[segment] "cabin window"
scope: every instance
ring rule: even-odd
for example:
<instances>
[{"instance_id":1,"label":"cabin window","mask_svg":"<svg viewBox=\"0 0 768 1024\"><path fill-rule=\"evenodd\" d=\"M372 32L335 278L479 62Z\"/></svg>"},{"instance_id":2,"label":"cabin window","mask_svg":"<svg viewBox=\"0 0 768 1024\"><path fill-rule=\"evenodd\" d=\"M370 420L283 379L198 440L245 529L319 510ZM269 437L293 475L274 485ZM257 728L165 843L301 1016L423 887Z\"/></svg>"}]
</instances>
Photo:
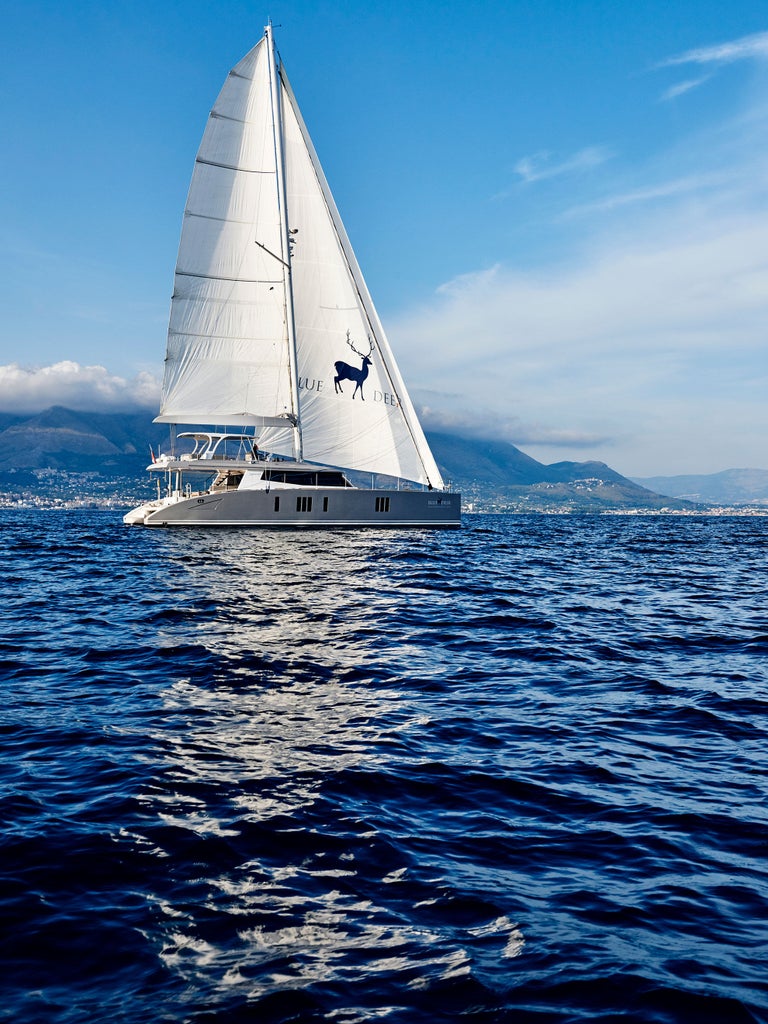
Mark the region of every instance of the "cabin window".
<instances>
[{"instance_id":1,"label":"cabin window","mask_svg":"<svg viewBox=\"0 0 768 1024\"><path fill-rule=\"evenodd\" d=\"M298 496L296 500L296 512L312 512L312 496Z\"/></svg>"},{"instance_id":2,"label":"cabin window","mask_svg":"<svg viewBox=\"0 0 768 1024\"><path fill-rule=\"evenodd\" d=\"M279 512L280 504L280 497L275 495L274 500L274 510L275 512Z\"/></svg>"},{"instance_id":3,"label":"cabin window","mask_svg":"<svg viewBox=\"0 0 768 1024\"><path fill-rule=\"evenodd\" d=\"M342 473L326 471L318 472L300 472L281 469L273 464L264 470L263 480L278 483L287 483L306 486L341 487L351 486Z\"/></svg>"},{"instance_id":4,"label":"cabin window","mask_svg":"<svg viewBox=\"0 0 768 1024\"><path fill-rule=\"evenodd\" d=\"M328 497L324 495L323 502L323 512L327 512L328 510Z\"/></svg>"},{"instance_id":5,"label":"cabin window","mask_svg":"<svg viewBox=\"0 0 768 1024\"><path fill-rule=\"evenodd\" d=\"M375 511L378 513L388 513L390 510L390 497L378 496L375 500Z\"/></svg>"}]
</instances>

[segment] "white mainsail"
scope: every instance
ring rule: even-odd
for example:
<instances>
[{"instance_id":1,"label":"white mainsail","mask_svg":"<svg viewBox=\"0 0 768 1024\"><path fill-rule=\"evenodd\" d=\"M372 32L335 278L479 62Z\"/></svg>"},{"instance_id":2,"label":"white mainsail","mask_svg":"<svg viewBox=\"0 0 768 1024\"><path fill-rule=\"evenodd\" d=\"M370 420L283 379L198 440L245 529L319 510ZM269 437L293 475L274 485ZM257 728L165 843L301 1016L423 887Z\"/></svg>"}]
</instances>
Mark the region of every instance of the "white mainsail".
<instances>
[{"instance_id":1,"label":"white mainsail","mask_svg":"<svg viewBox=\"0 0 768 1024\"><path fill-rule=\"evenodd\" d=\"M181 423L260 424L260 447L285 455L295 454L292 424L298 422L305 460L402 478L442 488L443 483L398 370L282 66L278 70L278 89L270 89L271 30L231 71L211 113L197 157L184 218L172 304L160 421ZM292 316L295 324L296 367L291 358ZM277 170L282 153L285 203Z\"/></svg>"}]
</instances>

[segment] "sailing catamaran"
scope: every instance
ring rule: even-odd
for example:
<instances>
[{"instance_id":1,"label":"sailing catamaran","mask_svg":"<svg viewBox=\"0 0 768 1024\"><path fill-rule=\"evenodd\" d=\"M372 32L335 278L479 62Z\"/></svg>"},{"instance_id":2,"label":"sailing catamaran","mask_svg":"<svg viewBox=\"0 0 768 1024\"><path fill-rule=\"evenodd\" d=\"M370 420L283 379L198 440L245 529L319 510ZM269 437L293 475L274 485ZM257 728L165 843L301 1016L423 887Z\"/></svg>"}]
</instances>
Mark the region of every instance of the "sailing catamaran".
<instances>
[{"instance_id":1,"label":"sailing catamaran","mask_svg":"<svg viewBox=\"0 0 768 1024\"><path fill-rule=\"evenodd\" d=\"M401 377L276 50L270 24L263 38L231 71L210 115L197 156L187 201L175 274L160 413L155 421L195 427L174 437L171 453L154 458L148 470L158 474L157 497L128 512L123 521L150 526L201 525L281 527L459 527L461 496L446 489Z\"/></svg>"}]
</instances>

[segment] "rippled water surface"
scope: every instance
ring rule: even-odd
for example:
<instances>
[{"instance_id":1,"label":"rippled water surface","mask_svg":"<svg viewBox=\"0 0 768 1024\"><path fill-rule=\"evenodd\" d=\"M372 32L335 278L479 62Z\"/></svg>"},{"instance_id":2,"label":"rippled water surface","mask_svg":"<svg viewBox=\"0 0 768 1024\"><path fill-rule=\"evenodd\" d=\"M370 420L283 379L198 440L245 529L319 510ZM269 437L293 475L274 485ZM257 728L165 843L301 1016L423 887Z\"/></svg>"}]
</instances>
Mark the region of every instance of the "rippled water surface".
<instances>
[{"instance_id":1,"label":"rippled water surface","mask_svg":"<svg viewBox=\"0 0 768 1024\"><path fill-rule=\"evenodd\" d=\"M25 1024L271 1022L716 1022L768 1021L768 616L766 607L768 518L471 516L460 533L282 533L126 528L114 512L0 513L3 544L0 739L0 853L1 1019Z\"/></svg>"}]
</instances>

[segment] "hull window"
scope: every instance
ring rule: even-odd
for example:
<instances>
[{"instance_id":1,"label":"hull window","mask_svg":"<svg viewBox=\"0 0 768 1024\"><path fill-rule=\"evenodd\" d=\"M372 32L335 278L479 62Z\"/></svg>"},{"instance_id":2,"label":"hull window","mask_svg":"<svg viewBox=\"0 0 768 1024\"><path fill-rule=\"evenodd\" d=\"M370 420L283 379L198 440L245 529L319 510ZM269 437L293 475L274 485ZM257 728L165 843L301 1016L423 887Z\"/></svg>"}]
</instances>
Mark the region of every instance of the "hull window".
<instances>
[{"instance_id":1,"label":"hull window","mask_svg":"<svg viewBox=\"0 0 768 1024\"><path fill-rule=\"evenodd\" d=\"M274 510L275 512L279 512L280 504L280 500L279 496L275 496L274 501Z\"/></svg>"},{"instance_id":2,"label":"hull window","mask_svg":"<svg viewBox=\"0 0 768 1024\"><path fill-rule=\"evenodd\" d=\"M327 512L328 510L328 498L326 495L323 499L323 512Z\"/></svg>"},{"instance_id":3,"label":"hull window","mask_svg":"<svg viewBox=\"0 0 768 1024\"><path fill-rule=\"evenodd\" d=\"M380 496L375 498L375 511L378 513L388 513L390 510L390 498L387 496Z\"/></svg>"},{"instance_id":4,"label":"hull window","mask_svg":"<svg viewBox=\"0 0 768 1024\"><path fill-rule=\"evenodd\" d=\"M298 496L296 502L296 512L312 512L312 496Z\"/></svg>"}]
</instances>

